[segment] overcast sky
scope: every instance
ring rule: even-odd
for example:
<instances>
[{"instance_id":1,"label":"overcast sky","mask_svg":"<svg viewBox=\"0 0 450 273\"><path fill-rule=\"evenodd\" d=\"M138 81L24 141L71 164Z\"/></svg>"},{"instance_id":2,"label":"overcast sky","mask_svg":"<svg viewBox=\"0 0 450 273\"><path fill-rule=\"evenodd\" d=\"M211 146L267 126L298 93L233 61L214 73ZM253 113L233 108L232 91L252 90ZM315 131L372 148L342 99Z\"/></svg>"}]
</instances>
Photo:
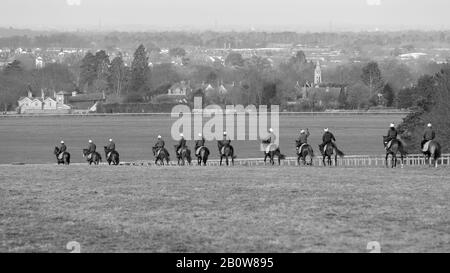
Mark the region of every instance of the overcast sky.
<instances>
[{"instance_id":1,"label":"overcast sky","mask_svg":"<svg viewBox=\"0 0 450 273\"><path fill-rule=\"evenodd\" d=\"M364 29L369 26L383 29L406 28L432 28L437 29L450 28L450 0L0 0L0 26L27 27L37 28L44 27L77 27L81 28L102 26L103 28L128 27L166 27L189 26L210 29L234 26L242 29L291 26L327 30L338 30L342 28L351 26L353 30Z\"/></svg>"}]
</instances>

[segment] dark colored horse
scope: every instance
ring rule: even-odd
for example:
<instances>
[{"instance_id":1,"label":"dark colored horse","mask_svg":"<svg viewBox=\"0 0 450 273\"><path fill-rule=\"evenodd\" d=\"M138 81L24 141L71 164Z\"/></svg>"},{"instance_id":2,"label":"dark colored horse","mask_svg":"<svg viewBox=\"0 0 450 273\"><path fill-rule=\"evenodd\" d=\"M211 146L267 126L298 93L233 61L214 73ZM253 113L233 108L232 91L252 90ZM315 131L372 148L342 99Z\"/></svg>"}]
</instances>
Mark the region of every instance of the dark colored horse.
<instances>
[{"instance_id":1,"label":"dark colored horse","mask_svg":"<svg viewBox=\"0 0 450 273\"><path fill-rule=\"evenodd\" d=\"M89 150L87 149L83 149L83 157L85 157L90 166L93 162L95 165L99 165L99 164L102 160L102 159L101 155L97 152L92 153L92 155L90 159L88 158L89 152Z\"/></svg>"},{"instance_id":2,"label":"dark colored horse","mask_svg":"<svg viewBox=\"0 0 450 273\"><path fill-rule=\"evenodd\" d=\"M269 161L271 165L274 165L275 163L275 159L274 161L275 155L278 159L278 164L281 165L281 160L283 160L286 158L285 155L281 154L280 148L278 148L274 151L271 151L267 153L268 152L264 151L265 156L264 161L265 165L268 157L269 157L270 161Z\"/></svg>"},{"instance_id":3,"label":"dark colored horse","mask_svg":"<svg viewBox=\"0 0 450 273\"><path fill-rule=\"evenodd\" d=\"M385 162L387 168L388 166L388 162L389 156L390 154L392 158L391 163L391 168L396 168L397 166L398 159L396 154L400 153L401 162L401 166L403 169L404 161L404 157L406 156L406 152L404 149L402 142L397 139L393 139L395 140L392 140L390 148L386 150L386 155ZM386 136L383 136L383 143L385 148L386 148L389 142Z\"/></svg>"},{"instance_id":4,"label":"dark colored horse","mask_svg":"<svg viewBox=\"0 0 450 273\"><path fill-rule=\"evenodd\" d=\"M113 164L114 165L116 166L120 164L119 153L116 151L110 151L106 146L104 147L105 155L106 159L109 165Z\"/></svg>"},{"instance_id":5,"label":"dark colored horse","mask_svg":"<svg viewBox=\"0 0 450 273\"><path fill-rule=\"evenodd\" d=\"M203 166L206 166L207 161L210 154L210 152L208 148L204 146L202 147L201 147L199 152L197 156L198 161L198 165L201 166L203 162Z\"/></svg>"},{"instance_id":6,"label":"dark colored horse","mask_svg":"<svg viewBox=\"0 0 450 273\"><path fill-rule=\"evenodd\" d=\"M177 152L177 145L175 145L175 151L177 155L178 163L178 165L184 166L186 163L187 162L190 166L191 164L192 159L191 156L191 151L186 147L181 147L179 155Z\"/></svg>"},{"instance_id":7,"label":"dark colored horse","mask_svg":"<svg viewBox=\"0 0 450 273\"><path fill-rule=\"evenodd\" d=\"M57 159L57 163L58 165L62 164L65 165L69 165L70 163L70 153L66 152L65 151L63 155L61 160L60 158L59 160L60 151L59 147L55 147L54 151L54 155L55 153Z\"/></svg>"},{"instance_id":8,"label":"dark colored horse","mask_svg":"<svg viewBox=\"0 0 450 273\"><path fill-rule=\"evenodd\" d=\"M168 165L170 160L170 155L166 148L161 148L153 147L152 149L153 153L156 158L155 163L157 165L159 161L161 165L165 165L166 164L164 162L165 160Z\"/></svg>"},{"instance_id":9,"label":"dark colored horse","mask_svg":"<svg viewBox=\"0 0 450 273\"><path fill-rule=\"evenodd\" d=\"M234 160L235 156L233 152L234 150L231 145L220 146L222 145L222 142L220 140L218 143L219 147L220 155L220 166L222 166L223 160L224 157L226 160L226 165L229 166L229 158L231 158L231 162L234 167Z\"/></svg>"},{"instance_id":10,"label":"dark colored horse","mask_svg":"<svg viewBox=\"0 0 450 273\"><path fill-rule=\"evenodd\" d=\"M441 156L442 151L441 146L437 141L433 140L429 143L428 149L425 153L424 151L423 153L428 161L429 166L431 167L434 165L436 169L438 166L438 160Z\"/></svg>"},{"instance_id":11,"label":"dark colored horse","mask_svg":"<svg viewBox=\"0 0 450 273\"><path fill-rule=\"evenodd\" d=\"M344 157L344 153L335 147L330 143L328 143L322 148L319 144L319 148L323 157L322 163L323 161L324 166L327 166L327 162L329 166L333 166L332 157L334 154L334 162L336 167L337 165L337 157Z\"/></svg>"},{"instance_id":12,"label":"dark colored horse","mask_svg":"<svg viewBox=\"0 0 450 273\"><path fill-rule=\"evenodd\" d=\"M297 159L298 165L300 165L300 161L304 164L302 165L307 165L312 166L313 164L314 152L312 146L308 144L301 146L301 150L300 151L300 147L296 150L298 158ZM309 162L307 162L307 158L309 157Z\"/></svg>"}]
</instances>

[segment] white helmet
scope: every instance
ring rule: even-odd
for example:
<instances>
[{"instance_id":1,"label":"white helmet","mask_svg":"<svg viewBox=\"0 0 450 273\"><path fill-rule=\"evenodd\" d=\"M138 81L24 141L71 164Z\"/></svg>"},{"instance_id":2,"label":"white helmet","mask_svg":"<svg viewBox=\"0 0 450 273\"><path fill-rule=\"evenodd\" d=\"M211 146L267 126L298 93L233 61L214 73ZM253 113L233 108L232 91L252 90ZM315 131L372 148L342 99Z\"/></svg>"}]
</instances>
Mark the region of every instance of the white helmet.
<instances>
[{"instance_id":1,"label":"white helmet","mask_svg":"<svg viewBox=\"0 0 450 273\"><path fill-rule=\"evenodd\" d=\"M113 140L114 139L109 139L109 142L112 142Z\"/></svg>"},{"instance_id":2,"label":"white helmet","mask_svg":"<svg viewBox=\"0 0 450 273\"><path fill-rule=\"evenodd\" d=\"M305 130L301 130L300 132L301 134L305 133Z\"/></svg>"},{"instance_id":3,"label":"white helmet","mask_svg":"<svg viewBox=\"0 0 450 273\"><path fill-rule=\"evenodd\" d=\"M162 138L160 134L158 137L158 139L161 139Z\"/></svg>"},{"instance_id":4,"label":"white helmet","mask_svg":"<svg viewBox=\"0 0 450 273\"><path fill-rule=\"evenodd\" d=\"M184 136L181 132L180 137L184 137Z\"/></svg>"},{"instance_id":5,"label":"white helmet","mask_svg":"<svg viewBox=\"0 0 450 273\"><path fill-rule=\"evenodd\" d=\"M89 143L93 143L93 141L91 140L89 140Z\"/></svg>"},{"instance_id":6,"label":"white helmet","mask_svg":"<svg viewBox=\"0 0 450 273\"><path fill-rule=\"evenodd\" d=\"M428 127L431 128L432 126L431 122L430 124L429 122Z\"/></svg>"},{"instance_id":7,"label":"white helmet","mask_svg":"<svg viewBox=\"0 0 450 273\"><path fill-rule=\"evenodd\" d=\"M393 123L391 123L390 126L391 128L395 128L395 124Z\"/></svg>"},{"instance_id":8,"label":"white helmet","mask_svg":"<svg viewBox=\"0 0 450 273\"><path fill-rule=\"evenodd\" d=\"M64 141L61 141L61 144L64 144Z\"/></svg>"},{"instance_id":9,"label":"white helmet","mask_svg":"<svg viewBox=\"0 0 450 273\"><path fill-rule=\"evenodd\" d=\"M223 135L227 135L227 132L224 132Z\"/></svg>"},{"instance_id":10,"label":"white helmet","mask_svg":"<svg viewBox=\"0 0 450 273\"><path fill-rule=\"evenodd\" d=\"M327 128L324 129L325 132L329 132L329 129Z\"/></svg>"},{"instance_id":11,"label":"white helmet","mask_svg":"<svg viewBox=\"0 0 450 273\"><path fill-rule=\"evenodd\" d=\"M202 133L199 133L198 136L201 137L202 137Z\"/></svg>"},{"instance_id":12,"label":"white helmet","mask_svg":"<svg viewBox=\"0 0 450 273\"><path fill-rule=\"evenodd\" d=\"M275 131L271 128L270 127L269 132L273 133Z\"/></svg>"}]
</instances>

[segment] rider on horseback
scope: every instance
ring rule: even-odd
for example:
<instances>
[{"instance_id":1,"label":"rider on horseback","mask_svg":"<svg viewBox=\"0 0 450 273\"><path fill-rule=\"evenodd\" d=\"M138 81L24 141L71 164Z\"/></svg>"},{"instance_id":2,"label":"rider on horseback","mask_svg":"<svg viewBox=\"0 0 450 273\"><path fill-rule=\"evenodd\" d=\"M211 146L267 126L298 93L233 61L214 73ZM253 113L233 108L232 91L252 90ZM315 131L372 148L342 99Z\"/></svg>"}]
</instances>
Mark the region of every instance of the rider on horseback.
<instances>
[{"instance_id":1,"label":"rider on horseback","mask_svg":"<svg viewBox=\"0 0 450 273\"><path fill-rule=\"evenodd\" d=\"M305 130L301 130L300 134L297 140L296 141L296 147L299 152L300 152L301 147L306 144L308 144L308 138L310 135L309 129L306 129L306 132Z\"/></svg>"},{"instance_id":2,"label":"rider on horseback","mask_svg":"<svg viewBox=\"0 0 450 273\"><path fill-rule=\"evenodd\" d=\"M324 130L324 134L322 139L323 141L323 143L319 145L321 152L322 153L324 152L324 148L329 144L335 149L337 149L337 148L334 142L336 141L335 137L334 136L329 130L330 129L326 128Z\"/></svg>"},{"instance_id":3,"label":"rider on horseback","mask_svg":"<svg viewBox=\"0 0 450 273\"><path fill-rule=\"evenodd\" d=\"M115 142L111 139L109 139L109 144L107 146L107 151L108 149L110 153L111 152L115 151Z\"/></svg>"},{"instance_id":4,"label":"rider on horseback","mask_svg":"<svg viewBox=\"0 0 450 273\"><path fill-rule=\"evenodd\" d=\"M200 152L200 148L204 147L205 145L206 140L205 139L201 133L198 134L198 135L201 139L195 141L195 156L198 156Z\"/></svg>"},{"instance_id":5,"label":"rider on horseback","mask_svg":"<svg viewBox=\"0 0 450 273\"><path fill-rule=\"evenodd\" d=\"M275 133L274 135L274 130L271 128L270 127L268 136L261 142L266 145L265 150L265 152L268 153L272 150L270 149L276 150L278 147L277 148L275 143L276 137Z\"/></svg>"},{"instance_id":6,"label":"rider on horseback","mask_svg":"<svg viewBox=\"0 0 450 273\"><path fill-rule=\"evenodd\" d=\"M231 145L231 139L227 136L227 132L224 132L222 141L219 141L218 144L219 151L221 155L223 154L222 149L225 147L230 147L231 152L234 156L234 149Z\"/></svg>"},{"instance_id":7,"label":"rider on horseback","mask_svg":"<svg viewBox=\"0 0 450 273\"><path fill-rule=\"evenodd\" d=\"M388 150L390 149L392 142L392 141L397 139L398 133L395 127L395 124L391 123L393 124L390 124L390 129L388 131L385 141L386 145L385 149Z\"/></svg>"},{"instance_id":8,"label":"rider on horseback","mask_svg":"<svg viewBox=\"0 0 450 273\"><path fill-rule=\"evenodd\" d=\"M434 129L433 131L432 125L430 122L427 126L427 127L424 132L423 139L421 143L421 148L423 151L425 147L424 147L426 143L430 142L430 141L434 140L436 135Z\"/></svg>"},{"instance_id":9,"label":"rider on horseback","mask_svg":"<svg viewBox=\"0 0 450 273\"><path fill-rule=\"evenodd\" d=\"M62 160L62 158L64 154L67 150L67 148L64 141L61 141L59 149L58 159Z\"/></svg>"},{"instance_id":10,"label":"rider on horseback","mask_svg":"<svg viewBox=\"0 0 450 273\"><path fill-rule=\"evenodd\" d=\"M87 157L89 161L92 157L92 154L96 152L96 146L91 139L90 141L89 139L89 145L87 151L88 149L88 157Z\"/></svg>"},{"instance_id":11,"label":"rider on horseback","mask_svg":"<svg viewBox=\"0 0 450 273\"><path fill-rule=\"evenodd\" d=\"M176 144L176 151L178 158L180 155L181 149L186 147L186 141L183 134L180 134L181 139L179 141L177 146Z\"/></svg>"},{"instance_id":12,"label":"rider on horseback","mask_svg":"<svg viewBox=\"0 0 450 273\"><path fill-rule=\"evenodd\" d=\"M154 148L159 150L164 148L165 147L165 143L163 139L162 141L162 138L159 134L158 139L155 145L154 144Z\"/></svg>"},{"instance_id":13,"label":"rider on horseback","mask_svg":"<svg viewBox=\"0 0 450 273\"><path fill-rule=\"evenodd\" d=\"M109 139L109 143L106 147L107 154L107 158L109 158L110 157L112 152L115 152L115 141L114 143L113 139Z\"/></svg>"}]
</instances>

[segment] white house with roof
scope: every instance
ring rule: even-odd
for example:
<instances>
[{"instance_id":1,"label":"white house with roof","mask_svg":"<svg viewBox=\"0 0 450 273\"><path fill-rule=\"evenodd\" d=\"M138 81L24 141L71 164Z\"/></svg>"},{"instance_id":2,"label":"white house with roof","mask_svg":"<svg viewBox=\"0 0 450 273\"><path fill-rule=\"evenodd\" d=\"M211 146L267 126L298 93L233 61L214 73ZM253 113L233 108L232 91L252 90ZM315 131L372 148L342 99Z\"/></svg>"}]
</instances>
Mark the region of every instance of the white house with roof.
<instances>
[{"instance_id":1,"label":"white house with roof","mask_svg":"<svg viewBox=\"0 0 450 273\"><path fill-rule=\"evenodd\" d=\"M17 112L20 114L31 114L54 113L69 113L71 109L70 105L65 104L64 96L59 96L55 93L55 98L47 97L46 98L43 90L41 97L33 97L31 91L28 91L28 97L23 97L18 100L18 105Z\"/></svg>"}]
</instances>

